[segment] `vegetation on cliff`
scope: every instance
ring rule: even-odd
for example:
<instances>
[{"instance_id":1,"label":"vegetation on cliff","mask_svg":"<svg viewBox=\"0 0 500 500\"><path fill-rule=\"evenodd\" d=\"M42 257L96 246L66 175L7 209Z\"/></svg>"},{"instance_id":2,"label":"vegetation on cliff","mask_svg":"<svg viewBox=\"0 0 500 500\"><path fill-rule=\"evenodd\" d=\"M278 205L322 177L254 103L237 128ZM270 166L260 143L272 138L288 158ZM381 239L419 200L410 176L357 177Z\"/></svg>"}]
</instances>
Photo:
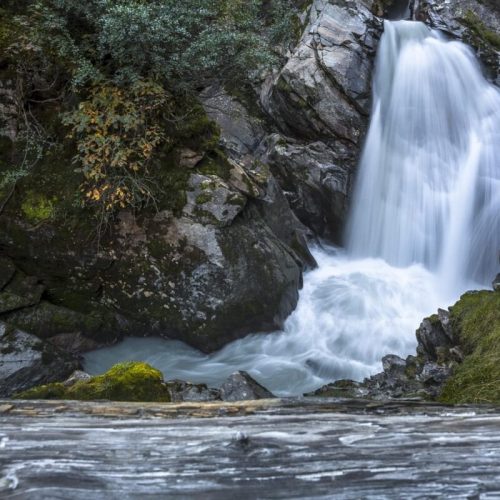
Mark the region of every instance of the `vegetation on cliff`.
<instances>
[{"instance_id":1,"label":"vegetation on cliff","mask_svg":"<svg viewBox=\"0 0 500 500\"><path fill-rule=\"evenodd\" d=\"M215 1L191 0L180 2L173 0L92 0L84 3L73 0L26 0L19 2L7 2L0 10L0 80L10 85L12 110L11 142L0 148L0 208L8 200L16 183L30 174L51 152L64 159L58 168L77 175L79 182L71 198L73 204L91 209L101 224L122 208L140 209L161 199L161 193L169 189L170 176L160 173L167 157L171 157L168 164L176 162L175 148L187 144L193 149L207 151L217 149L217 131L198 102L198 92L216 82L228 87L251 83L260 72L273 64L290 41L296 20L292 2L288 0ZM39 213L28 207L28 216L39 219ZM52 212L52 206L44 202L42 213ZM180 187L174 175L174 190Z\"/></svg>"},{"instance_id":2,"label":"vegetation on cliff","mask_svg":"<svg viewBox=\"0 0 500 500\"><path fill-rule=\"evenodd\" d=\"M443 402L452 403L500 403L500 292L480 291L465 294L450 310L450 316L452 329L458 337L464 356L463 362L455 366L453 374L446 384L440 398Z\"/></svg>"}]
</instances>

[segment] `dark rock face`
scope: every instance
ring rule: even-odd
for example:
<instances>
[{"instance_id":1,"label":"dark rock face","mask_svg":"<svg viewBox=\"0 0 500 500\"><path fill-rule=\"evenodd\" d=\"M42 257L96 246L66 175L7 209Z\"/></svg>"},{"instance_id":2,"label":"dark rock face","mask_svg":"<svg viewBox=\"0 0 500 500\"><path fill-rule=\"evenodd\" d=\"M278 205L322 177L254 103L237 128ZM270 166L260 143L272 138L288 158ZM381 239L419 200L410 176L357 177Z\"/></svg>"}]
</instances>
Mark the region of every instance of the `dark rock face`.
<instances>
[{"instance_id":1,"label":"dark rock face","mask_svg":"<svg viewBox=\"0 0 500 500\"><path fill-rule=\"evenodd\" d=\"M375 2L366 1L348 2L331 2L315 0L307 11L304 34L282 70L266 82L262 89L261 98L262 106L276 123L281 133L266 138L263 157L280 183L292 208L300 220L317 234L339 243L347 212L348 201L352 180L361 150L362 140L366 131L370 109L371 76L377 43L382 31L382 21L371 12L378 10Z\"/></svg>"},{"instance_id":2,"label":"dark rock face","mask_svg":"<svg viewBox=\"0 0 500 500\"><path fill-rule=\"evenodd\" d=\"M220 388L220 396L223 401L236 401L251 400L272 398L276 397L272 393L249 376L251 375L244 371L239 371L234 373L224 382Z\"/></svg>"},{"instance_id":3,"label":"dark rock face","mask_svg":"<svg viewBox=\"0 0 500 500\"><path fill-rule=\"evenodd\" d=\"M316 140L320 138L335 139L356 145L362 137L369 112L370 85L373 57L382 26L365 2L330 2L315 0L309 10L309 20L302 39L287 63L278 75L262 93L263 106L278 122L288 135Z\"/></svg>"},{"instance_id":4,"label":"dark rock face","mask_svg":"<svg viewBox=\"0 0 500 500\"><path fill-rule=\"evenodd\" d=\"M37 385L63 380L80 367L80 362L74 357L39 339L35 336L12 327L0 321L0 397L8 397L17 392L25 390Z\"/></svg>"},{"instance_id":5,"label":"dark rock face","mask_svg":"<svg viewBox=\"0 0 500 500\"><path fill-rule=\"evenodd\" d=\"M321 141L306 143L275 134L268 137L263 145L265 149L263 160L269 164L271 171L278 181L286 196L290 206L301 222L308 227L316 234L334 241L341 241L342 229L347 216L348 201L352 172L352 149L340 146L335 149Z\"/></svg>"}]
</instances>

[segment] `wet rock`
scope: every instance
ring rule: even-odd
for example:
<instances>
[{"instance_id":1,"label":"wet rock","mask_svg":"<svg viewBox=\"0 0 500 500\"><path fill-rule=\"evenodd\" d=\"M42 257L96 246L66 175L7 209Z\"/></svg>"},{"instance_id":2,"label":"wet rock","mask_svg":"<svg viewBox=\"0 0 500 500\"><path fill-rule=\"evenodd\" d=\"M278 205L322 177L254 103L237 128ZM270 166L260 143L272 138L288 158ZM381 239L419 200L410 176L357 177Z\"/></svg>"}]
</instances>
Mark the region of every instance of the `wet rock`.
<instances>
[{"instance_id":1,"label":"wet rock","mask_svg":"<svg viewBox=\"0 0 500 500\"><path fill-rule=\"evenodd\" d=\"M492 283L492 287L494 291L500 291L500 272L495 278Z\"/></svg>"},{"instance_id":2,"label":"wet rock","mask_svg":"<svg viewBox=\"0 0 500 500\"><path fill-rule=\"evenodd\" d=\"M112 324L108 327L107 322L112 319L104 317L97 313L89 315L80 313L67 308L55 305L44 300L33 307L23 309L4 316L4 320L24 330L34 334L41 338L45 339L62 334L79 333L91 337L101 333L103 339L105 331L112 328Z\"/></svg>"},{"instance_id":3,"label":"wet rock","mask_svg":"<svg viewBox=\"0 0 500 500\"><path fill-rule=\"evenodd\" d=\"M263 399L274 398L274 395L264 387L257 382L245 371L237 371L230 376L222 385L220 388L220 396L223 401L237 401Z\"/></svg>"},{"instance_id":4,"label":"wet rock","mask_svg":"<svg viewBox=\"0 0 500 500\"><path fill-rule=\"evenodd\" d=\"M219 389L208 388L206 384L195 384L180 380L173 380L171 381L167 381L166 384L170 393L172 402L197 401L199 402L221 400Z\"/></svg>"},{"instance_id":5,"label":"wet rock","mask_svg":"<svg viewBox=\"0 0 500 500\"><path fill-rule=\"evenodd\" d=\"M80 363L75 357L48 344L33 335L14 328L0 321L0 397L8 397L17 392L25 390L37 385L63 380L80 367Z\"/></svg>"},{"instance_id":6,"label":"wet rock","mask_svg":"<svg viewBox=\"0 0 500 500\"><path fill-rule=\"evenodd\" d=\"M348 398L362 397L367 393L363 389L360 383L350 380L338 380L333 383L328 384L312 392L304 394L305 397L325 397Z\"/></svg>"},{"instance_id":7,"label":"wet rock","mask_svg":"<svg viewBox=\"0 0 500 500\"><path fill-rule=\"evenodd\" d=\"M78 382L84 381L88 381L93 377L87 373L81 370L77 370L72 373L70 377L63 382L64 387L70 387L77 383Z\"/></svg>"},{"instance_id":8,"label":"wet rock","mask_svg":"<svg viewBox=\"0 0 500 500\"><path fill-rule=\"evenodd\" d=\"M417 353L427 359L435 362L438 358L438 348L447 348L452 347L452 343L450 339L442 325L438 315L434 315L425 319L424 319L416 333L417 339L418 340Z\"/></svg>"}]
</instances>

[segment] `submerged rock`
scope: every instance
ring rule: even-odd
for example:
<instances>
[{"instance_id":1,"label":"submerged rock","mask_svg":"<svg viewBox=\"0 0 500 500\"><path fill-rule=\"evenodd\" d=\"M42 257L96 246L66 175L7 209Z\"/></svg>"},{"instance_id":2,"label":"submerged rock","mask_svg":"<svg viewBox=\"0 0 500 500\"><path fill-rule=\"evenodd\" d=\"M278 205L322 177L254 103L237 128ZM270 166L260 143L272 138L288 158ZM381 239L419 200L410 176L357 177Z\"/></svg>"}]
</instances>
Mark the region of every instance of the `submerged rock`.
<instances>
[{"instance_id":1,"label":"submerged rock","mask_svg":"<svg viewBox=\"0 0 500 500\"><path fill-rule=\"evenodd\" d=\"M0 397L8 397L17 392L28 389L36 385L49 383L63 380L75 370L80 368L80 361L73 356L52 346L33 335L0 322Z\"/></svg>"},{"instance_id":2,"label":"submerged rock","mask_svg":"<svg viewBox=\"0 0 500 500\"><path fill-rule=\"evenodd\" d=\"M264 387L257 382L245 371L237 371L230 376L222 385L220 388L220 396L223 401L237 401L263 399L274 398L274 395Z\"/></svg>"}]
</instances>

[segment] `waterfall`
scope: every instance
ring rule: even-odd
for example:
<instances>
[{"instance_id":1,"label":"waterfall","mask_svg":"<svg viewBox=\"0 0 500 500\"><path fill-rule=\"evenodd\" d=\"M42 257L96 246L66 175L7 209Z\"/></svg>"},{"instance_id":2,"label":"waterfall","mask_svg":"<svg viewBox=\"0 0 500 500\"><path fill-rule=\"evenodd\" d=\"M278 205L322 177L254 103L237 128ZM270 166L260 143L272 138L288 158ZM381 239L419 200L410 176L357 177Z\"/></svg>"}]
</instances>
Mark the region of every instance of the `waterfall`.
<instances>
[{"instance_id":1,"label":"waterfall","mask_svg":"<svg viewBox=\"0 0 500 500\"><path fill-rule=\"evenodd\" d=\"M391 352L403 356L415 353L415 330L422 318L451 303L465 290L489 283L495 274L500 243L500 178L498 164L500 157L500 96L498 90L486 82L471 51L461 43L448 41L419 22L386 22L377 58L374 82L372 119L358 173L347 231L347 251L325 247L312 249L320 267L305 275L298 307L287 320L283 331L262 335L251 335L228 345L219 352L207 356L179 342L156 339L129 339L116 346L86 355L86 369L92 373L102 372L116 362L135 359L144 360L161 369L167 378L178 378L217 386L236 369L246 370L277 395L295 395L315 389L333 380L343 378L360 379L381 370L381 357Z\"/></svg>"},{"instance_id":2,"label":"waterfall","mask_svg":"<svg viewBox=\"0 0 500 500\"><path fill-rule=\"evenodd\" d=\"M407 21L387 22L378 55L374 82L372 119L361 162L353 200L353 209L348 228L348 250L353 257L379 257L394 266L407 266L413 263L420 263L440 276L442 284L449 290L458 290L471 281L487 283L493 279L497 266L497 254L500 247L500 165L500 92L485 80L470 49L462 43L446 41L438 32L429 30L423 23Z\"/></svg>"}]
</instances>

